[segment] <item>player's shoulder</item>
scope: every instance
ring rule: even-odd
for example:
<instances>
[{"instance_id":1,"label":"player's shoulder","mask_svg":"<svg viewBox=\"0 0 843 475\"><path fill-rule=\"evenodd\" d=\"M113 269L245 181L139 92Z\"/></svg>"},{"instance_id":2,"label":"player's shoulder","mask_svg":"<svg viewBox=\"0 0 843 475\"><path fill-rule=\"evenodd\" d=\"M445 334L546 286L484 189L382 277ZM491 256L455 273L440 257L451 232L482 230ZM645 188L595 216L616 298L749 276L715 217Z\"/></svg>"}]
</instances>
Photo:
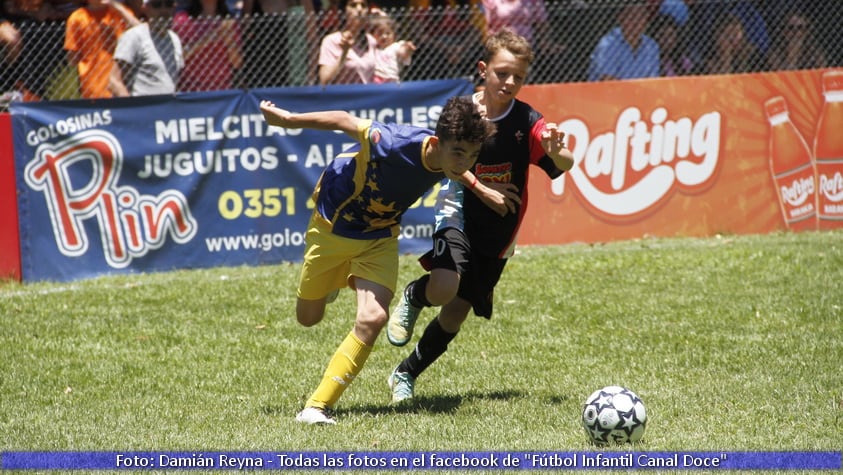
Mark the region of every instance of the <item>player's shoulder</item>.
<instances>
[{"instance_id":1,"label":"player's shoulder","mask_svg":"<svg viewBox=\"0 0 843 475\"><path fill-rule=\"evenodd\" d=\"M510 109L504 117L502 117L498 123L499 127L505 124L510 124L519 127L519 128L525 126L531 127L543 117L541 113L534 108L528 103L515 99Z\"/></svg>"},{"instance_id":2,"label":"player's shoulder","mask_svg":"<svg viewBox=\"0 0 843 475\"><path fill-rule=\"evenodd\" d=\"M425 138L434 134L432 130L408 124L386 123L373 120L369 120L366 133L371 143L385 145L391 148L400 148L420 144Z\"/></svg>"},{"instance_id":3,"label":"player's shoulder","mask_svg":"<svg viewBox=\"0 0 843 475\"><path fill-rule=\"evenodd\" d=\"M542 117L542 114L531 105L523 101L516 99L515 104L513 109L519 113L528 116L531 120L531 122L534 122Z\"/></svg>"}]
</instances>

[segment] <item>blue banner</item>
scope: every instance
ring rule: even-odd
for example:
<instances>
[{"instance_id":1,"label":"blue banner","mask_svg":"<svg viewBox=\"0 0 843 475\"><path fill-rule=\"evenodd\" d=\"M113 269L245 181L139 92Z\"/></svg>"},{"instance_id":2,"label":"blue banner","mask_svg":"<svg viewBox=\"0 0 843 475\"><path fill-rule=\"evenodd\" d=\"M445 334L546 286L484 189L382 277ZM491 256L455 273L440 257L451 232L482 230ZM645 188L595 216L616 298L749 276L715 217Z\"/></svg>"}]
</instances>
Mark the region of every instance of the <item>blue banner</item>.
<instances>
[{"instance_id":1,"label":"blue banner","mask_svg":"<svg viewBox=\"0 0 843 475\"><path fill-rule=\"evenodd\" d=\"M545 451L525 452L381 452L371 451L349 452L156 452L0 452L0 469L5 470L243 470L381 470L439 470L461 472L467 470L616 470L620 469L671 470L839 470L843 467L840 452L827 451L821 452L549 452Z\"/></svg>"},{"instance_id":2,"label":"blue banner","mask_svg":"<svg viewBox=\"0 0 843 475\"><path fill-rule=\"evenodd\" d=\"M304 234L313 206L309 195L326 164L354 139L337 132L268 127L259 110L259 102L265 98L284 108L297 111L340 109L365 118L434 128L443 104L449 97L471 92L471 83L465 79L382 85L288 88L83 101L15 103L11 107L16 165L23 281L70 280L114 273L129 273L218 266L267 264L302 260ZM403 217L400 251L419 254L430 247L434 188Z\"/></svg>"}]
</instances>

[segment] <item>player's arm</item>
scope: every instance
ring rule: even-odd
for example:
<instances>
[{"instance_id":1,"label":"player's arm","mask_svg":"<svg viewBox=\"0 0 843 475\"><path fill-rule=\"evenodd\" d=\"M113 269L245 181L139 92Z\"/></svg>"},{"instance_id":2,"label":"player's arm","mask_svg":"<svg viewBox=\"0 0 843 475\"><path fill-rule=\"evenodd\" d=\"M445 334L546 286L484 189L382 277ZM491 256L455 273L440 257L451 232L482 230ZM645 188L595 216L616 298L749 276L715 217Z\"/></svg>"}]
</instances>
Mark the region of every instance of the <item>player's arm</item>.
<instances>
[{"instance_id":1,"label":"player's arm","mask_svg":"<svg viewBox=\"0 0 843 475\"><path fill-rule=\"evenodd\" d=\"M271 101L263 100L260 104L260 109L266 121L270 125L288 128L305 128L323 130L339 130L355 138L358 138L358 125L362 120L344 111L335 110L331 111L321 111L301 113L292 112L275 106Z\"/></svg>"},{"instance_id":2,"label":"player's arm","mask_svg":"<svg viewBox=\"0 0 843 475\"><path fill-rule=\"evenodd\" d=\"M514 213L521 202L517 187L513 184L509 183L487 183L481 180L470 171L466 171L456 180L463 185L465 189L470 190L487 206L500 215L503 216L510 212Z\"/></svg>"}]
</instances>

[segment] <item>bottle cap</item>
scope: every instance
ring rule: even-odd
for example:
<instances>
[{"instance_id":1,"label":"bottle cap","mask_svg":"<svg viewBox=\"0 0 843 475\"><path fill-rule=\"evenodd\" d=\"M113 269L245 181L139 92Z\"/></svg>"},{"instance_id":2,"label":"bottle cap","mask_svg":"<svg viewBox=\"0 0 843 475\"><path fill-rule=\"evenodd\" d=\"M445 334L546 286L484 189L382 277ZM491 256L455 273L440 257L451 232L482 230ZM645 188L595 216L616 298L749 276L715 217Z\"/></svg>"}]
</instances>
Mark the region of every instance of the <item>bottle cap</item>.
<instances>
[{"instance_id":1,"label":"bottle cap","mask_svg":"<svg viewBox=\"0 0 843 475\"><path fill-rule=\"evenodd\" d=\"M767 117L770 118L788 112L787 105L783 97L779 96L767 100L764 104Z\"/></svg>"},{"instance_id":2,"label":"bottle cap","mask_svg":"<svg viewBox=\"0 0 843 475\"><path fill-rule=\"evenodd\" d=\"M824 92L843 92L843 70L832 70L824 73L822 77L823 87Z\"/></svg>"}]
</instances>

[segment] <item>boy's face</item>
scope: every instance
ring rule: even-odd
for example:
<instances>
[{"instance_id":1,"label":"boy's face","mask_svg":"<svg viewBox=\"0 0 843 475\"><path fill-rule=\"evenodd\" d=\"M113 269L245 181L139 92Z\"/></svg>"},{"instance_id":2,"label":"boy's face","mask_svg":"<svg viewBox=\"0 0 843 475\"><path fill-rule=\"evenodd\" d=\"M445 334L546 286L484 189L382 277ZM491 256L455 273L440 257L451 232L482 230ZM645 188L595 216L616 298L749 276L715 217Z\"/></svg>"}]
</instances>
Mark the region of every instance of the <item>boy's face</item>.
<instances>
[{"instance_id":1,"label":"boy's face","mask_svg":"<svg viewBox=\"0 0 843 475\"><path fill-rule=\"evenodd\" d=\"M479 65L480 74L484 78L485 94L487 100L499 101L501 103L507 103L516 97L521 88L524 84L528 73L529 65L525 59L518 58L505 48L495 54L488 63L481 61Z\"/></svg>"},{"instance_id":2,"label":"boy's face","mask_svg":"<svg viewBox=\"0 0 843 475\"><path fill-rule=\"evenodd\" d=\"M455 179L461 175L467 170L473 167L479 156L481 147L480 143L469 142L465 141L440 141L438 146L441 159L440 165L446 176L450 179Z\"/></svg>"}]
</instances>

